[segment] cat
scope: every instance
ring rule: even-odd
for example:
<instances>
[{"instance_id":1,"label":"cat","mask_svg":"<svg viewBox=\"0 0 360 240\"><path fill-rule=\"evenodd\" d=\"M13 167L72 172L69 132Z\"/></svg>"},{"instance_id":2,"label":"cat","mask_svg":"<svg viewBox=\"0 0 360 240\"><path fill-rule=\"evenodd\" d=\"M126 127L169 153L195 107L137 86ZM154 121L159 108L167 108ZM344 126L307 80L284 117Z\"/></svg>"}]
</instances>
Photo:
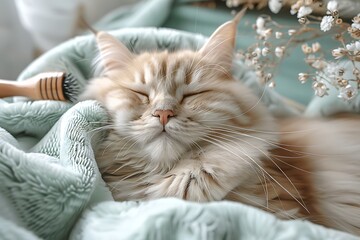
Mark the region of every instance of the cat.
<instances>
[{"instance_id":1,"label":"cat","mask_svg":"<svg viewBox=\"0 0 360 240\"><path fill-rule=\"evenodd\" d=\"M238 21L240 16L220 26L199 51L184 50L172 52L167 51L132 53L120 42L108 33L97 32L96 39L105 73L100 77L92 79L83 94L82 99L96 99L108 110L112 120L107 126L109 134L96 153L96 160L102 176L112 193L115 200L144 200L165 197L174 197L199 202L228 200L240 202L260 208L286 219L306 219L322 225L360 235L360 118L354 115L344 115L323 119L290 118L282 119L274 117L259 99L239 81L233 78L231 71Z\"/></svg>"}]
</instances>

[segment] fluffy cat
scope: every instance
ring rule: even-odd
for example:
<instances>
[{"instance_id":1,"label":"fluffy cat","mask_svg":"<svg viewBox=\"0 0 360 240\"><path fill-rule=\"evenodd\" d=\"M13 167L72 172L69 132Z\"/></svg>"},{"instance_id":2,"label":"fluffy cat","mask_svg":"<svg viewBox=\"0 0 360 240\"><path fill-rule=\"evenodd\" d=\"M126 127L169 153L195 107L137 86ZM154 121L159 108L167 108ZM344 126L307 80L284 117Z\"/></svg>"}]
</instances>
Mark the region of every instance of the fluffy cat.
<instances>
[{"instance_id":1,"label":"fluffy cat","mask_svg":"<svg viewBox=\"0 0 360 240\"><path fill-rule=\"evenodd\" d=\"M219 27L199 51L155 52L146 52L136 55L132 53L112 36L101 31L96 37L104 72L103 76L92 80L84 93L84 98L97 100L105 106L112 118L112 122L108 124L109 134L95 155L103 177L116 200L150 199L171 196L193 201L205 201L232 200L256 206L284 218L302 218L330 227L360 235L360 122L358 116L342 116L326 119L275 119L257 97L231 75L232 58L238 21L238 17Z\"/></svg>"}]
</instances>

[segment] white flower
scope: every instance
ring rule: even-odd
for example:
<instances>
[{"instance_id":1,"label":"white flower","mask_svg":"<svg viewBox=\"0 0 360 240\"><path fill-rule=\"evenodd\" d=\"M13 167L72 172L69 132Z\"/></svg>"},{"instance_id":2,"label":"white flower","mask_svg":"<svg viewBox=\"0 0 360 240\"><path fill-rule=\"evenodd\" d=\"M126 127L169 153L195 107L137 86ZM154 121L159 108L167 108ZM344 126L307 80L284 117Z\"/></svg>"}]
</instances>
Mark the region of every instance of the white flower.
<instances>
[{"instance_id":1,"label":"white flower","mask_svg":"<svg viewBox=\"0 0 360 240\"><path fill-rule=\"evenodd\" d=\"M291 15L295 15L296 14L298 10L294 9L291 9L290 11Z\"/></svg>"},{"instance_id":2,"label":"white flower","mask_svg":"<svg viewBox=\"0 0 360 240\"><path fill-rule=\"evenodd\" d=\"M330 79L333 84L336 84L336 78L337 78L340 67L339 65L334 62L329 62L325 68L324 71L325 75Z\"/></svg>"},{"instance_id":3,"label":"white flower","mask_svg":"<svg viewBox=\"0 0 360 240\"><path fill-rule=\"evenodd\" d=\"M269 88L275 88L276 87L276 83L273 81L271 81L268 85Z\"/></svg>"},{"instance_id":4,"label":"white flower","mask_svg":"<svg viewBox=\"0 0 360 240\"><path fill-rule=\"evenodd\" d=\"M308 15L312 13L312 11L313 11L311 7L305 6L301 6L297 14L297 18L301 18Z\"/></svg>"},{"instance_id":5,"label":"white flower","mask_svg":"<svg viewBox=\"0 0 360 240\"><path fill-rule=\"evenodd\" d=\"M312 52L314 52L315 53L319 51L321 47L320 43L316 42L312 44Z\"/></svg>"},{"instance_id":6,"label":"white flower","mask_svg":"<svg viewBox=\"0 0 360 240\"><path fill-rule=\"evenodd\" d=\"M303 84L305 83L309 76L307 73L299 73L298 76L299 81Z\"/></svg>"},{"instance_id":7,"label":"white flower","mask_svg":"<svg viewBox=\"0 0 360 240\"><path fill-rule=\"evenodd\" d=\"M307 44L306 43L302 45L301 48L304 54L309 54L313 52L312 47L311 47Z\"/></svg>"},{"instance_id":8,"label":"white flower","mask_svg":"<svg viewBox=\"0 0 360 240\"><path fill-rule=\"evenodd\" d=\"M269 54L267 53L271 53L270 52L269 48L265 47L264 47L261 52L263 56L267 56Z\"/></svg>"},{"instance_id":9,"label":"white flower","mask_svg":"<svg viewBox=\"0 0 360 240\"><path fill-rule=\"evenodd\" d=\"M266 29L257 29L257 34L258 34L266 40L270 38L272 34L272 29L270 28Z\"/></svg>"},{"instance_id":10,"label":"white flower","mask_svg":"<svg viewBox=\"0 0 360 240\"><path fill-rule=\"evenodd\" d=\"M275 50L275 55L279 58L280 58L284 55L285 47L281 46L283 47L276 47Z\"/></svg>"},{"instance_id":11,"label":"white flower","mask_svg":"<svg viewBox=\"0 0 360 240\"><path fill-rule=\"evenodd\" d=\"M358 93L358 92L357 88L354 87L349 84L345 87L340 89L340 93L339 93L338 97L344 100L348 101L354 98Z\"/></svg>"},{"instance_id":12,"label":"white flower","mask_svg":"<svg viewBox=\"0 0 360 240\"><path fill-rule=\"evenodd\" d=\"M276 39L280 39L283 35L283 33L281 32L276 32L275 35Z\"/></svg>"},{"instance_id":13,"label":"white flower","mask_svg":"<svg viewBox=\"0 0 360 240\"><path fill-rule=\"evenodd\" d=\"M312 85L313 90L315 91L315 95L320 96L318 97L322 97L329 94L327 92L328 90L328 89L324 81L315 81Z\"/></svg>"},{"instance_id":14,"label":"white flower","mask_svg":"<svg viewBox=\"0 0 360 240\"><path fill-rule=\"evenodd\" d=\"M351 43L346 45L346 49L350 51L355 51L356 49L355 43Z\"/></svg>"},{"instance_id":15,"label":"white flower","mask_svg":"<svg viewBox=\"0 0 360 240\"><path fill-rule=\"evenodd\" d=\"M357 41L346 45L346 48L347 50L355 52L356 55L358 51L359 53L360 51L360 41Z\"/></svg>"},{"instance_id":16,"label":"white flower","mask_svg":"<svg viewBox=\"0 0 360 240\"><path fill-rule=\"evenodd\" d=\"M327 66L327 62L322 60L316 60L310 65L313 67L320 70L325 68Z\"/></svg>"},{"instance_id":17,"label":"white flower","mask_svg":"<svg viewBox=\"0 0 360 240\"><path fill-rule=\"evenodd\" d=\"M334 59L338 59L344 56L346 52L347 51L343 48L339 48L332 50L332 55L336 58Z\"/></svg>"},{"instance_id":18,"label":"white flower","mask_svg":"<svg viewBox=\"0 0 360 240\"><path fill-rule=\"evenodd\" d=\"M226 0L226 3L227 7L231 8L233 7L237 7L242 3L240 1L236 0Z\"/></svg>"},{"instance_id":19,"label":"white flower","mask_svg":"<svg viewBox=\"0 0 360 240\"><path fill-rule=\"evenodd\" d=\"M320 22L320 26L321 30L325 32L330 30L333 24L334 18L331 16L324 16L322 19L321 24Z\"/></svg>"},{"instance_id":20,"label":"white flower","mask_svg":"<svg viewBox=\"0 0 360 240\"><path fill-rule=\"evenodd\" d=\"M267 82L270 81L273 76L271 73L267 73L265 77L265 81Z\"/></svg>"},{"instance_id":21,"label":"white flower","mask_svg":"<svg viewBox=\"0 0 360 240\"><path fill-rule=\"evenodd\" d=\"M265 26L265 19L262 17L258 17L256 21L256 28L259 29L263 29Z\"/></svg>"},{"instance_id":22,"label":"white flower","mask_svg":"<svg viewBox=\"0 0 360 240\"><path fill-rule=\"evenodd\" d=\"M297 31L294 29L289 29L288 32L289 37L290 36L294 35Z\"/></svg>"},{"instance_id":23,"label":"white flower","mask_svg":"<svg viewBox=\"0 0 360 240\"><path fill-rule=\"evenodd\" d=\"M269 0L269 3L268 4L271 11L276 14L281 10L282 6L282 0Z\"/></svg>"},{"instance_id":24,"label":"white flower","mask_svg":"<svg viewBox=\"0 0 360 240\"><path fill-rule=\"evenodd\" d=\"M360 51L360 41L356 41L355 44L357 52L358 51Z\"/></svg>"},{"instance_id":25,"label":"white flower","mask_svg":"<svg viewBox=\"0 0 360 240\"><path fill-rule=\"evenodd\" d=\"M253 53L254 53L258 56L260 56L261 52L261 49L258 47L254 49Z\"/></svg>"},{"instance_id":26,"label":"white flower","mask_svg":"<svg viewBox=\"0 0 360 240\"><path fill-rule=\"evenodd\" d=\"M332 12L333 12L337 11L338 7L338 2L334 0L330 1L329 1L327 5L327 9Z\"/></svg>"},{"instance_id":27,"label":"white flower","mask_svg":"<svg viewBox=\"0 0 360 240\"><path fill-rule=\"evenodd\" d=\"M293 15L297 13L299 9L302 5L302 2L301 1L297 1L296 3L291 5L291 9L290 13Z\"/></svg>"},{"instance_id":28,"label":"white flower","mask_svg":"<svg viewBox=\"0 0 360 240\"><path fill-rule=\"evenodd\" d=\"M351 27L356 29L360 30L360 23L352 23Z\"/></svg>"}]
</instances>

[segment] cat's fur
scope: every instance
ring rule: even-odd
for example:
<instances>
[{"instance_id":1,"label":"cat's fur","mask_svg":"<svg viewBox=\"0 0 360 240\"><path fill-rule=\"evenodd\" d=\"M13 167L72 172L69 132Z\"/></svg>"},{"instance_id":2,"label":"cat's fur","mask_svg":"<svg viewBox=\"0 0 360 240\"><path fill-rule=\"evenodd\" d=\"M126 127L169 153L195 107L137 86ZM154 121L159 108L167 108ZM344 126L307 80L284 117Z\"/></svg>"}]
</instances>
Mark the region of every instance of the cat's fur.
<instances>
[{"instance_id":1,"label":"cat's fur","mask_svg":"<svg viewBox=\"0 0 360 240\"><path fill-rule=\"evenodd\" d=\"M199 51L157 52L135 55L109 34L101 32L96 36L102 62L105 68L103 77L92 80L84 94L85 98L91 98L100 101L112 116L112 121L108 126L110 133L97 152L96 158L101 172L116 200L149 199L171 196L196 201L233 200L253 205L276 214L284 218L302 218L331 227L360 235L360 118L353 116L346 116L329 119L274 119L262 103L245 87L231 76L232 56L236 34L237 21L233 20L222 25ZM175 116L170 116L164 128L155 114L155 110L172 110Z\"/></svg>"}]
</instances>

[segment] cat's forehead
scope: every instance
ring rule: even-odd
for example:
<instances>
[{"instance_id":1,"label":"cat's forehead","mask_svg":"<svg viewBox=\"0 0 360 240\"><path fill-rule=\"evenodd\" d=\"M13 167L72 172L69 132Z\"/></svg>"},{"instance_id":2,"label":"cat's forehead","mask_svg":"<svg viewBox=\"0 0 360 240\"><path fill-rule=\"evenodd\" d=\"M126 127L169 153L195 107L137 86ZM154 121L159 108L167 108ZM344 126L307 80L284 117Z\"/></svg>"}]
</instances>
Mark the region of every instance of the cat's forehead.
<instances>
[{"instance_id":1,"label":"cat's forehead","mask_svg":"<svg viewBox=\"0 0 360 240\"><path fill-rule=\"evenodd\" d=\"M165 52L150 53L146 53L139 55L135 62L134 73L137 82L139 82L156 87L158 85L166 85L170 87L175 87L181 85L188 85L197 80L197 77L202 70L201 57L196 52L188 51L183 51L171 53L164 51Z\"/></svg>"}]
</instances>

